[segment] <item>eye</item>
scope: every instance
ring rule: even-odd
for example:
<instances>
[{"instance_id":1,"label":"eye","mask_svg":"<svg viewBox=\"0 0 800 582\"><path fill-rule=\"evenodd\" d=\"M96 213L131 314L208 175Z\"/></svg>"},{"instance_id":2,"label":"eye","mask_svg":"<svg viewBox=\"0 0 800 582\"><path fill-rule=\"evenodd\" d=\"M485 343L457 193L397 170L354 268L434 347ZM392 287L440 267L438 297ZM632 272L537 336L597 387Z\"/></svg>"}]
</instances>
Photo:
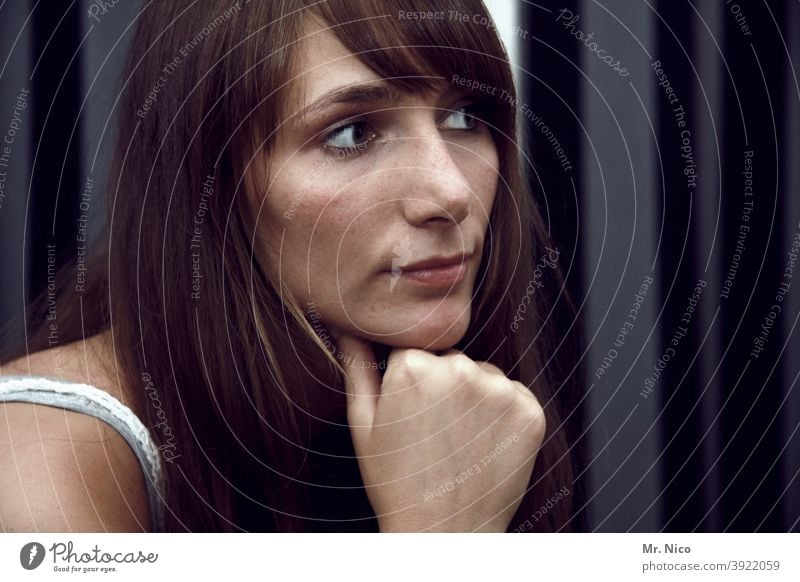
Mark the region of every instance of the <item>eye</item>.
<instances>
[{"instance_id":1,"label":"eye","mask_svg":"<svg viewBox=\"0 0 800 582\"><path fill-rule=\"evenodd\" d=\"M360 153L365 150L367 145L377 134L374 132L366 121L357 121L335 129L328 133L323 143L324 147L334 151L339 155L351 155Z\"/></svg>"},{"instance_id":2,"label":"eye","mask_svg":"<svg viewBox=\"0 0 800 582\"><path fill-rule=\"evenodd\" d=\"M469 105L464 105L449 113L445 121L445 128L457 130L471 130L476 128L481 121L476 116L482 109L479 104L473 104Z\"/></svg>"}]
</instances>

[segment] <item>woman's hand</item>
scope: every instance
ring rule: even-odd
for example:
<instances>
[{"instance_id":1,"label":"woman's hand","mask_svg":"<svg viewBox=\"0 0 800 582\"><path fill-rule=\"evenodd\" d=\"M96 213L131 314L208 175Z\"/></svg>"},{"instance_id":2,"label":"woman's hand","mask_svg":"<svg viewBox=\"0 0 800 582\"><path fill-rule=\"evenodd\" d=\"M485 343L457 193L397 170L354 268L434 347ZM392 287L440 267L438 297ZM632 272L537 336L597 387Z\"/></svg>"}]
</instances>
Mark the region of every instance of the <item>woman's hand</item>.
<instances>
[{"instance_id":1,"label":"woman's hand","mask_svg":"<svg viewBox=\"0 0 800 582\"><path fill-rule=\"evenodd\" d=\"M340 332L336 343L344 355L348 421L366 491L379 522L380 531L505 531L527 489L534 462L545 432L545 415L535 396L521 383L510 380L493 364L476 362L454 349L441 356L419 349L394 349L387 360L386 371L381 379L370 344L361 339Z\"/></svg>"}]
</instances>

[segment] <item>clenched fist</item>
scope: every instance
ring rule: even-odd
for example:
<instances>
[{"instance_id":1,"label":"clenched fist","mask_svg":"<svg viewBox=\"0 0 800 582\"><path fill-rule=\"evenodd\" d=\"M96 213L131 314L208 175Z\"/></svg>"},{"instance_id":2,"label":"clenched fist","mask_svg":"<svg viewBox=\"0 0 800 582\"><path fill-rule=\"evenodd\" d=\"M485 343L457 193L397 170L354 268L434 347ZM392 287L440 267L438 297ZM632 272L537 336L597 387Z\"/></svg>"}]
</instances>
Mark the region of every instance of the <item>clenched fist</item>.
<instances>
[{"instance_id":1,"label":"clenched fist","mask_svg":"<svg viewBox=\"0 0 800 582\"><path fill-rule=\"evenodd\" d=\"M348 334L338 333L337 345L344 355L348 421L366 492L378 519L380 531L505 531L527 489L535 460L545 433L545 414L533 393L521 383L508 379L502 371L490 363L473 361L461 352L450 350L441 356L420 349L393 349L387 360L386 371L382 379L375 365L375 356L368 342Z\"/></svg>"}]
</instances>

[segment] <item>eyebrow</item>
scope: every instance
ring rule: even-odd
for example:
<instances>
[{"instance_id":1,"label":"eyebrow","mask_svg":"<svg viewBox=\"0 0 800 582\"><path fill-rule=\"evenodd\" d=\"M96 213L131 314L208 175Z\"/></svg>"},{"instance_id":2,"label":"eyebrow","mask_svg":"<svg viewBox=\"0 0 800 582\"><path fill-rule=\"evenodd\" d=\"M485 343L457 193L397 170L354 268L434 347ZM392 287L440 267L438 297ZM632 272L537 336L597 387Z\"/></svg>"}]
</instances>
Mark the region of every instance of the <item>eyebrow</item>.
<instances>
[{"instance_id":1,"label":"eyebrow","mask_svg":"<svg viewBox=\"0 0 800 582\"><path fill-rule=\"evenodd\" d=\"M295 119L304 120L309 116L337 104L372 104L385 103L402 99L405 95L412 94L426 95L434 92L423 84L411 91L403 91L399 88L383 81L367 81L338 88L324 94L318 99L298 112Z\"/></svg>"}]
</instances>

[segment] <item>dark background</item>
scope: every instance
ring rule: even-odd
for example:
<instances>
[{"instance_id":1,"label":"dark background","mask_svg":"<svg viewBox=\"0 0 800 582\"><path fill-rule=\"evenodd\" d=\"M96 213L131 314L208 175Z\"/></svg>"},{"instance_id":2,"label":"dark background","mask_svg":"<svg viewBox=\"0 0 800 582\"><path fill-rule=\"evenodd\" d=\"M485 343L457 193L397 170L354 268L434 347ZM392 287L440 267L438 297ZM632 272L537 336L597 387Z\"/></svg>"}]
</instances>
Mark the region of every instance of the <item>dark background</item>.
<instances>
[{"instance_id":1,"label":"dark background","mask_svg":"<svg viewBox=\"0 0 800 582\"><path fill-rule=\"evenodd\" d=\"M796 388L800 367L800 263L791 280L783 275L800 220L800 2L620 0L566 2L514 2L519 20L514 32L521 100L540 123L521 118L533 164L528 168L553 239L562 253L559 263L580 316L575 322L584 339L578 368L585 377L584 398L566 405L583 419L585 430L575 444L587 457L579 477L581 516L591 531L797 531L800 518L800 436L800 394ZM59 263L76 252L80 196L89 178L94 183L86 227L96 234L104 203L104 175L114 137L114 88L139 2L121 2L94 20L87 14L91 1L14 2L0 6L0 132L8 135L19 91L29 89L28 104L17 121L0 202L0 324L6 321L47 284L48 245L54 245ZM782 281L790 283L760 354L751 353ZM658 61L686 115L681 129L651 63ZM629 71L623 78L573 33L580 30ZM687 328L650 392L644 386L681 326ZM696 180L693 188L685 175L680 129L688 130ZM645 277L653 278L635 322L626 318ZM706 282L689 325L680 323L698 281ZM752 151L753 196L744 197L744 151ZM559 14L563 8L580 18L568 29ZM633 323L621 346L613 343L626 320ZM571 163L566 169L553 150L556 139ZM751 227L736 251L742 224ZM753 201L746 223L742 217L745 202ZM594 374L616 349L602 376ZM731 292L722 297L726 278Z\"/></svg>"}]
</instances>

